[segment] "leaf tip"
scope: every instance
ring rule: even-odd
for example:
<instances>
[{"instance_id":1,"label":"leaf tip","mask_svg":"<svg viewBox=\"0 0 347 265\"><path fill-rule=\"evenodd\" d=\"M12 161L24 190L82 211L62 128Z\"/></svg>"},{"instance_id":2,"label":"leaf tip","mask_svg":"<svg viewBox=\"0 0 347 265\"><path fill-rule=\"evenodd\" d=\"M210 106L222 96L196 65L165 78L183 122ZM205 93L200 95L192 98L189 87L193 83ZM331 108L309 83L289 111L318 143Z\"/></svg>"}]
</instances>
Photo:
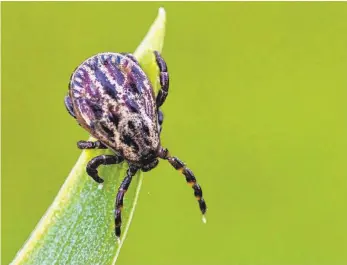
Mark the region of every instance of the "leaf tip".
<instances>
[{"instance_id":1,"label":"leaf tip","mask_svg":"<svg viewBox=\"0 0 347 265\"><path fill-rule=\"evenodd\" d=\"M158 11L158 16L161 17L165 18L166 16L166 12L164 8L162 7L160 7Z\"/></svg>"}]
</instances>

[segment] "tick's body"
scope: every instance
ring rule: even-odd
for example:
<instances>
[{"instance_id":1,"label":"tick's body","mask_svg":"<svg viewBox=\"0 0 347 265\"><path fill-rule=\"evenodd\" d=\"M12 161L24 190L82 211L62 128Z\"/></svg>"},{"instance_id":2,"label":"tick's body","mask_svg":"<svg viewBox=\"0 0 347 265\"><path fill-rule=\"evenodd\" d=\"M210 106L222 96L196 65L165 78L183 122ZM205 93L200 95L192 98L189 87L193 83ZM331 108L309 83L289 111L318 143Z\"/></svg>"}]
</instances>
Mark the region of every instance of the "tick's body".
<instances>
[{"instance_id":1,"label":"tick's body","mask_svg":"<svg viewBox=\"0 0 347 265\"><path fill-rule=\"evenodd\" d=\"M69 87L69 94L65 99L65 104L69 112L78 122L84 128L99 141L95 142L80 141L77 146L82 149L101 148L108 148L115 152L115 156L105 155L99 156L91 160L86 168L88 173L97 183L103 183L102 179L98 176L97 167L102 164L115 164L126 160L130 166L126 176L119 189L116 200L115 222L116 226L116 236L120 237L121 215L121 209L123 205L123 197L130 184L132 177L138 170L147 171L155 167L158 163L158 158L167 159L172 166L181 171L186 177L187 182L191 184L194 190L203 214L206 210L206 205L202 197L202 191L193 174L179 159L170 156L167 150L160 146L160 134L163 117L159 108L164 102L168 93L169 79L166 64L159 53L155 52L156 60L160 70L159 80L162 87L155 99L153 88L148 78L136 60L131 54L110 53L100 53L84 61L72 74Z\"/></svg>"}]
</instances>

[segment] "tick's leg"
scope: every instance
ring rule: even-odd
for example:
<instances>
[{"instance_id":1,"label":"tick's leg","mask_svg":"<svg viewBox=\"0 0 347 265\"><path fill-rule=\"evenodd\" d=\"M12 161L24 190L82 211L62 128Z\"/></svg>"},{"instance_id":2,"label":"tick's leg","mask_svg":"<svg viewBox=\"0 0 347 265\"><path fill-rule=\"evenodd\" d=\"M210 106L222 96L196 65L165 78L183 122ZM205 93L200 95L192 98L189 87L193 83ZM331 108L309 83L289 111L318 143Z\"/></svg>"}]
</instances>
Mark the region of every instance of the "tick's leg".
<instances>
[{"instance_id":1,"label":"tick's leg","mask_svg":"<svg viewBox=\"0 0 347 265\"><path fill-rule=\"evenodd\" d=\"M77 143L77 147L80 149L107 149L108 147L104 145L104 144L99 141L91 142L93 141L80 141L78 142Z\"/></svg>"},{"instance_id":2,"label":"tick's leg","mask_svg":"<svg viewBox=\"0 0 347 265\"><path fill-rule=\"evenodd\" d=\"M205 201L203 197L203 195L202 190L195 177L193 173L190 169L186 167L184 163L176 157L171 157L167 149L160 148L162 149L159 152L159 156L163 159L168 160L169 162L173 167L184 175L188 184L193 188L195 197L198 201L201 213L204 215L207 209ZM205 222L204 216L203 218L204 222Z\"/></svg>"},{"instance_id":3,"label":"tick's leg","mask_svg":"<svg viewBox=\"0 0 347 265\"><path fill-rule=\"evenodd\" d=\"M160 133L162 130L162 126L164 118L163 112L159 109L158 110L158 121L160 128Z\"/></svg>"},{"instance_id":4,"label":"tick's leg","mask_svg":"<svg viewBox=\"0 0 347 265\"><path fill-rule=\"evenodd\" d=\"M116 197L115 208L115 234L117 238L119 238L121 234L121 213L123 206L123 198L130 185L132 178L136 173L138 169L136 167L129 165L129 169L127 170L127 174L120 186Z\"/></svg>"},{"instance_id":5,"label":"tick's leg","mask_svg":"<svg viewBox=\"0 0 347 265\"><path fill-rule=\"evenodd\" d=\"M75 114L74 113L72 102L71 98L68 96L66 96L64 101L65 103L66 108L69 113L72 117L76 118Z\"/></svg>"},{"instance_id":6,"label":"tick's leg","mask_svg":"<svg viewBox=\"0 0 347 265\"><path fill-rule=\"evenodd\" d=\"M160 52L154 51L155 56L156 58L156 62L158 66L160 71L159 78L161 89L160 89L156 98L156 103L158 109L164 102L168 94L169 86L169 76L167 66L164 60L159 53Z\"/></svg>"},{"instance_id":7,"label":"tick's leg","mask_svg":"<svg viewBox=\"0 0 347 265\"><path fill-rule=\"evenodd\" d=\"M106 165L117 164L123 161L124 159L123 157L114 155L101 155L92 159L87 165L86 170L89 176L90 176L98 183L103 183L104 181L103 179L99 177L97 169L100 165Z\"/></svg>"}]
</instances>

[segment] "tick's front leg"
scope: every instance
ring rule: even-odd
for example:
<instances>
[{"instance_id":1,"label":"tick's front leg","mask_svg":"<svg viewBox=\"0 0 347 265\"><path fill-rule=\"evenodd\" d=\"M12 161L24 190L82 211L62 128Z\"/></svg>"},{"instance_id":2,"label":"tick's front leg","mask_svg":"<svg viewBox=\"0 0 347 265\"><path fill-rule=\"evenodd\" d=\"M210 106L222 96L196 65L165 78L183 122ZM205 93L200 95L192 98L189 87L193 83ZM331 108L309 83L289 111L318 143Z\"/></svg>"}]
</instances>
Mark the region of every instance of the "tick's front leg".
<instances>
[{"instance_id":1,"label":"tick's front leg","mask_svg":"<svg viewBox=\"0 0 347 265\"><path fill-rule=\"evenodd\" d=\"M181 160L176 157L172 157L169 153L167 149L161 148L159 152L159 157L166 160L177 170L184 175L187 183L192 187L194 191L194 195L196 198L198 202L200 210L203 215L203 221L206 222L205 215L207 208L206 203L203 197L203 193L201 188L196 179L193 173Z\"/></svg>"},{"instance_id":2,"label":"tick's front leg","mask_svg":"<svg viewBox=\"0 0 347 265\"><path fill-rule=\"evenodd\" d=\"M77 147L80 149L107 149L108 147L104 145L104 144L99 141L91 142L93 141L80 141L77 143Z\"/></svg>"},{"instance_id":3,"label":"tick's front leg","mask_svg":"<svg viewBox=\"0 0 347 265\"><path fill-rule=\"evenodd\" d=\"M86 170L89 176L90 176L98 183L103 183L104 181L103 179L99 177L97 169L100 165L108 165L121 163L124 159L122 156L112 155L101 155L92 159L87 165Z\"/></svg>"},{"instance_id":4,"label":"tick's front leg","mask_svg":"<svg viewBox=\"0 0 347 265\"><path fill-rule=\"evenodd\" d=\"M127 170L127 174L120 186L116 197L115 210L115 234L117 238L119 238L121 234L121 224L122 222L121 217L121 213L123 206L123 199L125 194L129 187L132 180L132 178L136 173L138 170L138 168L131 165L129 165L129 169Z\"/></svg>"}]
</instances>

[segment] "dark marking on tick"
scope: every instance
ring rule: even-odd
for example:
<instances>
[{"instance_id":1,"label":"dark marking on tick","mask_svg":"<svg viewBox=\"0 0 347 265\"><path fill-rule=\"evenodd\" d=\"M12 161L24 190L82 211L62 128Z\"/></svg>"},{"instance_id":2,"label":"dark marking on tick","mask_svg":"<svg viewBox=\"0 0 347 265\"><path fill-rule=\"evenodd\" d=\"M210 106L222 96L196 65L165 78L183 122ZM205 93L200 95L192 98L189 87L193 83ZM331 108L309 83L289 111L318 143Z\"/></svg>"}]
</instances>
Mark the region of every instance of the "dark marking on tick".
<instances>
[{"instance_id":1,"label":"dark marking on tick","mask_svg":"<svg viewBox=\"0 0 347 265\"><path fill-rule=\"evenodd\" d=\"M109 113L108 116L109 121L115 125L116 129L118 129L119 120L119 116L117 114L113 113Z\"/></svg>"},{"instance_id":2,"label":"dark marking on tick","mask_svg":"<svg viewBox=\"0 0 347 265\"><path fill-rule=\"evenodd\" d=\"M115 136L113 131L109 128L108 128L107 124L103 121L101 121L100 124L101 128L105 131L109 138L114 138L114 136Z\"/></svg>"},{"instance_id":3,"label":"dark marking on tick","mask_svg":"<svg viewBox=\"0 0 347 265\"><path fill-rule=\"evenodd\" d=\"M144 141L145 145L150 146L151 143L150 142L146 136L144 139Z\"/></svg>"},{"instance_id":4,"label":"dark marking on tick","mask_svg":"<svg viewBox=\"0 0 347 265\"><path fill-rule=\"evenodd\" d=\"M94 113L96 119L99 120L101 119L103 115L103 111L101 106L99 104L91 102L92 101L88 100L87 103L90 107Z\"/></svg>"},{"instance_id":5,"label":"dark marking on tick","mask_svg":"<svg viewBox=\"0 0 347 265\"><path fill-rule=\"evenodd\" d=\"M117 99L117 92L115 88L116 87L110 86L105 85L103 88L104 88L104 90L106 93L107 94L112 98L115 99Z\"/></svg>"},{"instance_id":6,"label":"dark marking on tick","mask_svg":"<svg viewBox=\"0 0 347 265\"><path fill-rule=\"evenodd\" d=\"M97 69L96 68L95 73L97 79L100 83L104 90L111 98L116 99L117 97L117 92L115 86L111 84L106 75L101 69Z\"/></svg>"},{"instance_id":7,"label":"dark marking on tick","mask_svg":"<svg viewBox=\"0 0 347 265\"><path fill-rule=\"evenodd\" d=\"M138 113L139 111L139 107L137 103L133 99L129 98L127 98L126 100L125 98L125 103L129 110L132 112Z\"/></svg>"},{"instance_id":8,"label":"dark marking on tick","mask_svg":"<svg viewBox=\"0 0 347 265\"><path fill-rule=\"evenodd\" d=\"M126 134L125 134L121 140L127 145L134 148L134 149L137 153L139 151L139 147L135 141L134 141L130 135Z\"/></svg>"},{"instance_id":9,"label":"dark marking on tick","mask_svg":"<svg viewBox=\"0 0 347 265\"><path fill-rule=\"evenodd\" d=\"M129 80L129 88L130 88L129 90L133 93L138 94L136 93L140 93L140 91L137 86L136 83L131 80L130 82Z\"/></svg>"},{"instance_id":10,"label":"dark marking on tick","mask_svg":"<svg viewBox=\"0 0 347 265\"><path fill-rule=\"evenodd\" d=\"M150 133L149 129L147 125L143 124L143 130L146 136L149 136L150 134Z\"/></svg>"},{"instance_id":11,"label":"dark marking on tick","mask_svg":"<svg viewBox=\"0 0 347 265\"><path fill-rule=\"evenodd\" d=\"M134 130L135 128L134 123L132 121L128 121L128 126L130 130Z\"/></svg>"}]
</instances>

